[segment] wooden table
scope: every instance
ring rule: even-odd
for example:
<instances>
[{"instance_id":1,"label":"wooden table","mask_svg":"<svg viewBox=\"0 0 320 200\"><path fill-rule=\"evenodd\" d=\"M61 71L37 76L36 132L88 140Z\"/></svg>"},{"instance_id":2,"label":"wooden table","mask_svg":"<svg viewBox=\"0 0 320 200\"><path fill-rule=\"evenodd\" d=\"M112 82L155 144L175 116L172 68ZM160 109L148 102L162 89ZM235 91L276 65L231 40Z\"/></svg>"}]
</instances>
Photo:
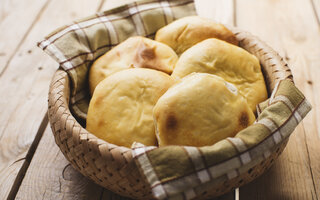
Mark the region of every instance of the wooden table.
<instances>
[{"instance_id":1,"label":"wooden table","mask_svg":"<svg viewBox=\"0 0 320 200\"><path fill-rule=\"evenodd\" d=\"M55 62L36 47L36 43L50 32L59 27L72 21L132 0L70 0L66 1L58 0L0 0L0 9L0 120L0 199L78 199L124 199L93 183L73 169L55 144L52 133L48 125L47 110L47 96L49 84L52 76L58 66ZM196 4L200 15L211 18L223 23L237 26L258 36L280 53L288 62L293 72L296 84L304 93L313 106L313 110L295 130L284 152L269 171L252 183L240 188L236 194L232 192L218 199L297 199L301 200L320 199L320 106L320 84L317 80L320 76L320 0L258 0L197 0Z\"/></svg>"}]
</instances>

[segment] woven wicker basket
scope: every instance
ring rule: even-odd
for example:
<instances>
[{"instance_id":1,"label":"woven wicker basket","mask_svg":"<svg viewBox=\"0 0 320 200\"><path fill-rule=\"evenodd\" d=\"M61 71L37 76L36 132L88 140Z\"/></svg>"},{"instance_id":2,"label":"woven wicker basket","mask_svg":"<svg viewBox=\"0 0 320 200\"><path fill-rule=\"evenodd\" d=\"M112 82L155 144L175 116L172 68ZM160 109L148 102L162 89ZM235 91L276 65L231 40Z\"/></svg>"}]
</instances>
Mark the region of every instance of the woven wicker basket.
<instances>
[{"instance_id":1,"label":"woven wicker basket","mask_svg":"<svg viewBox=\"0 0 320 200\"><path fill-rule=\"evenodd\" d=\"M50 86L49 99L49 118L56 142L65 156L75 168L98 184L112 191L121 195L137 199L152 199L152 194L147 182L142 177L132 157L132 153L129 148L117 146L101 140L90 133L78 123L71 113L68 106L69 100L69 79L66 72L59 70L55 74ZM240 46L259 58L265 78L269 94L275 86L276 82L282 79L292 79L291 71L281 57L267 45L249 33L241 31L235 28L230 28L235 34L240 43ZM265 170L269 168L273 162L283 150L287 143L287 139L273 149L272 154L265 160L259 161L257 165L251 168L245 173L240 174L238 177L225 182L221 185L214 185L207 187L202 196L198 196L200 199L218 196L228 192L235 188L245 184L253 180L262 174Z\"/></svg>"}]
</instances>

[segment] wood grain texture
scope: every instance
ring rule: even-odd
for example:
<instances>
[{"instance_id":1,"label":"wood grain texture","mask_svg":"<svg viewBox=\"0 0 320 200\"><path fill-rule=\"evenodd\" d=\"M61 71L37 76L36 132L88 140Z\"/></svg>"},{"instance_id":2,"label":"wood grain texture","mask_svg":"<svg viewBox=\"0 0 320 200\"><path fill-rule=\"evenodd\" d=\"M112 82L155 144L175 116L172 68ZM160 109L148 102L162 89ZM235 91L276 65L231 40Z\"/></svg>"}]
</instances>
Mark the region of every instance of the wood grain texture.
<instances>
[{"instance_id":1,"label":"wood grain texture","mask_svg":"<svg viewBox=\"0 0 320 200\"><path fill-rule=\"evenodd\" d=\"M55 145L53 134L49 126L48 126L31 162L30 166L19 190L16 197L16 200L34 199L42 199L53 200L66 199L83 200L87 199L94 200L103 199L108 200L125 199L123 198L118 198L118 196L100 187L76 171L65 158L56 144Z\"/></svg>"},{"instance_id":2,"label":"wood grain texture","mask_svg":"<svg viewBox=\"0 0 320 200\"><path fill-rule=\"evenodd\" d=\"M123 200L128 199L119 196L95 184L91 181L72 168L68 161L64 157L55 143L51 130L47 128L37 150L32 159L32 160L17 194L16 199L76 199L74 200L82 199ZM71 8L76 2L71 2L66 5L59 5L63 2L57 2L51 7L54 8L68 6L71 13L71 18L74 19L85 17L90 14L92 14L96 11L101 9L101 2L97 1L93 2L87 1L81 1L79 8ZM50 62L49 64L44 66L53 68L55 70L54 63ZM92 8L84 13L82 9L87 7L91 7ZM69 22L64 22L58 26L64 25ZM58 27L53 25L54 29Z\"/></svg>"},{"instance_id":3,"label":"wood grain texture","mask_svg":"<svg viewBox=\"0 0 320 200\"><path fill-rule=\"evenodd\" d=\"M310 0L312 4L315 16L316 16L318 24L320 25L320 0Z\"/></svg>"},{"instance_id":4,"label":"wood grain texture","mask_svg":"<svg viewBox=\"0 0 320 200\"><path fill-rule=\"evenodd\" d=\"M234 1L232 0L223 0L225 1L217 0L195 0L195 3L198 15L204 17L212 19L216 21L217 22L229 25L234 25L235 12L234 11Z\"/></svg>"},{"instance_id":5,"label":"wood grain texture","mask_svg":"<svg viewBox=\"0 0 320 200\"><path fill-rule=\"evenodd\" d=\"M27 35L34 24L39 18L38 14L44 9L47 4L49 0L27 0L23 1L17 0L0 0L0 38L6 38L1 40L0 45L0 76L7 67L9 63L16 51L19 47L24 39Z\"/></svg>"},{"instance_id":6,"label":"wood grain texture","mask_svg":"<svg viewBox=\"0 0 320 200\"><path fill-rule=\"evenodd\" d=\"M134 2L136 0L104 0L104 3L102 7L101 6L101 11L114 8L122 5Z\"/></svg>"},{"instance_id":7,"label":"wood grain texture","mask_svg":"<svg viewBox=\"0 0 320 200\"><path fill-rule=\"evenodd\" d=\"M53 74L57 68L57 64L36 47L36 43L46 35L58 27L70 22L75 19L86 16L95 12L100 0L80 0L66 1L52 0L40 16L40 18L36 23L17 51L9 65L5 73L1 76L0 81L1 86L0 91L0 107L2 111L0 115L1 124L0 129L0 199L6 198L13 184L17 174L25 161L26 155L30 146L33 141L47 109L47 95L50 81Z\"/></svg>"},{"instance_id":8,"label":"wood grain texture","mask_svg":"<svg viewBox=\"0 0 320 200\"><path fill-rule=\"evenodd\" d=\"M319 25L315 17L310 1L294 0L289 3L284 0L275 1L271 0L261 1L237 0L237 25L243 29L249 31L258 36L269 44L287 60L292 70L297 87L306 95L307 99L311 102L313 109L298 127L290 138L287 148L268 173L263 176L254 182L240 189L240 199L319 199L320 183L320 159L319 154L320 150L319 129L319 84L316 80L320 73L319 65L320 43Z\"/></svg>"}]
</instances>

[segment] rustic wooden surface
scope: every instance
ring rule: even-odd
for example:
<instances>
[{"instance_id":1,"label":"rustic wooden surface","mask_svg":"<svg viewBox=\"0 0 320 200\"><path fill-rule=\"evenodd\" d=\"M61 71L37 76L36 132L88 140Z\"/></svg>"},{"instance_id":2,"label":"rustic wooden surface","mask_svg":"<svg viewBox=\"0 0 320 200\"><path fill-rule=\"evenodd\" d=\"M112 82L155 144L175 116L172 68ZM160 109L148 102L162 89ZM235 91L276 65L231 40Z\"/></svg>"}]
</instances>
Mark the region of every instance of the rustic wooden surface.
<instances>
[{"instance_id":1,"label":"rustic wooden surface","mask_svg":"<svg viewBox=\"0 0 320 200\"><path fill-rule=\"evenodd\" d=\"M0 199L106 199L119 200L125 199L98 186L84 177L72 168L56 146L46 117L47 107L47 95L50 80L58 65L35 46L37 42L56 28L99 11L114 7L133 0L27 0L23 1L13 0L0 0L0 110ZM262 0L258 1L246 0L196 0L196 6L199 14L216 20L223 23L237 26L258 36L265 41L283 56L287 61L292 69L297 86L301 89L313 106L313 109L306 118L297 128L291 137L287 147L284 152L267 173L252 183L240 188L236 194L232 192L220 198L225 200L238 199L320 199L320 82L316 81L320 73L320 0Z\"/></svg>"}]
</instances>

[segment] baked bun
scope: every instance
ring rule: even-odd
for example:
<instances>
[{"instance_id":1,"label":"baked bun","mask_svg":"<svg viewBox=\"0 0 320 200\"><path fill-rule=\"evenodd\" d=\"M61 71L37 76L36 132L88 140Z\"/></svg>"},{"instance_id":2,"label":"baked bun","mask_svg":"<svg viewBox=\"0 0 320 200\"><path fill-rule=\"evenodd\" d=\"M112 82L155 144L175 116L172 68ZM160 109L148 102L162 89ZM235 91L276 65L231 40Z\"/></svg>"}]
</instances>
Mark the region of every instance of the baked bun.
<instances>
[{"instance_id":1,"label":"baked bun","mask_svg":"<svg viewBox=\"0 0 320 200\"><path fill-rule=\"evenodd\" d=\"M244 97L238 93L236 87L217 76L205 73L194 73L182 79L178 83L173 86L159 99L154 108L154 116L159 146L172 145L202 146L211 145L225 138L234 136L241 130L247 127L253 123L255 119L253 112L249 107Z\"/></svg>"},{"instance_id":2,"label":"baked bun","mask_svg":"<svg viewBox=\"0 0 320 200\"><path fill-rule=\"evenodd\" d=\"M267 92L263 76L258 59L253 55L239 47L217 39L207 39L195 45L182 54L178 61L172 74L175 79L181 78L193 72L198 72L214 74L219 76L236 86L241 94L246 98L251 109L255 112L257 104L267 99Z\"/></svg>"},{"instance_id":3,"label":"baked bun","mask_svg":"<svg viewBox=\"0 0 320 200\"><path fill-rule=\"evenodd\" d=\"M169 74L171 74L175 64L178 58L175 52L168 46L159 42L143 37L139 36L135 36L129 38L112 49L97 59L90 68L89 77L90 92L92 94L95 88L99 82L113 73L122 70L130 68L147 68L159 70Z\"/></svg>"},{"instance_id":4,"label":"baked bun","mask_svg":"<svg viewBox=\"0 0 320 200\"><path fill-rule=\"evenodd\" d=\"M197 43L209 38L217 38L228 42L237 45L238 43L234 34L223 25L215 22L209 19L196 16L190 16L179 19L160 29L156 32L155 40L163 43L169 46L179 55L189 48Z\"/></svg>"},{"instance_id":5,"label":"baked bun","mask_svg":"<svg viewBox=\"0 0 320 200\"><path fill-rule=\"evenodd\" d=\"M134 141L147 145L157 145L157 144L153 119L153 108L157 101L175 81L167 74L156 70L139 68L120 71L111 75L99 83L95 90L89 106L87 117L87 130L105 141L121 146L130 147Z\"/></svg>"}]
</instances>

